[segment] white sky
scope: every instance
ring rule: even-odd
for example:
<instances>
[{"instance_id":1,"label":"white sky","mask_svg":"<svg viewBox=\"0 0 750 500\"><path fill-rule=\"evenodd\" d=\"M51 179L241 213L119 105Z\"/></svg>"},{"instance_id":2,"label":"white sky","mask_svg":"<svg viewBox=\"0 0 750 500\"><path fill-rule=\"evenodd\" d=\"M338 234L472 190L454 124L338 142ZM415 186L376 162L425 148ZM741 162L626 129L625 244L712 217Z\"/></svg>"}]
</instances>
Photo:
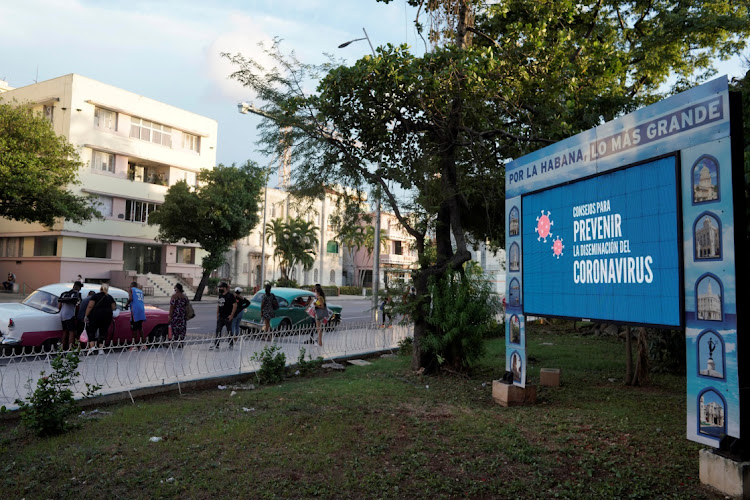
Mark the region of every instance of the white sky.
<instances>
[{"instance_id":1,"label":"white sky","mask_svg":"<svg viewBox=\"0 0 750 500\"><path fill-rule=\"evenodd\" d=\"M0 78L15 88L71 73L77 73L217 120L219 127L217 162L227 164L253 159L263 165L268 161L256 152L256 116L238 114L236 103L252 97L240 86L227 78L233 68L218 56L222 52L241 53L247 57L260 54L257 42L282 37L284 52L293 50L303 62L322 62L324 52L353 61L371 52L365 40L342 49L336 48L340 43L363 36L362 27L366 29L374 45L407 43L419 53L425 50L413 27L415 10L406 6L405 0L393 0L389 5L370 0L217 0L212 3L193 0L9 0L0 3ZM738 59L720 65L720 72L739 77L745 72Z\"/></svg>"}]
</instances>

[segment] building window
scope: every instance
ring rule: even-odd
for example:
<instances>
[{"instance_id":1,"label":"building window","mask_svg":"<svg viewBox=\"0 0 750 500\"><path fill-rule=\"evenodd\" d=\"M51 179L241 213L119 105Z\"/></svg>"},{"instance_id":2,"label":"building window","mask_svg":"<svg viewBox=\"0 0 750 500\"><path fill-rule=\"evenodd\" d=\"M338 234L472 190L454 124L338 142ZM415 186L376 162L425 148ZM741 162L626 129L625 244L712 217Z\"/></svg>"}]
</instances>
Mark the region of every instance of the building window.
<instances>
[{"instance_id":1,"label":"building window","mask_svg":"<svg viewBox=\"0 0 750 500\"><path fill-rule=\"evenodd\" d=\"M190 150L200 154L200 137L198 136L183 132L183 149Z\"/></svg>"},{"instance_id":2,"label":"building window","mask_svg":"<svg viewBox=\"0 0 750 500\"><path fill-rule=\"evenodd\" d=\"M21 257L23 253L23 238L13 237L9 237L7 238L0 238L0 257Z\"/></svg>"},{"instance_id":3,"label":"building window","mask_svg":"<svg viewBox=\"0 0 750 500\"><path fill-rule=\"evenodd\" d=\"M336 274L335 270L331 270L330 273L330 284L332 284L332 285L336 283Z\"/></svg>"},{"instance_id":4,"label":"building window","mask_svg":"<svg viewBox=\"0 0 750 500\"><path fill-rule=\"evenodd\" d=\"M111 217L113 210L113 198L108 196L99 195L97 196L92 196L89 198L91 202L91 206L97 210L105 217Z\"/></svg>"},{"instance_id":5,"label":"building window","mask_svg":"<svg viewBox=\"0 0 750 500\"><path fill-rule=\"evenodd\" d=\"M43 116L51 123L53 123L54 115L54 106L52 105L44 105L43 108Z\"/></svg>"},{"instance_id":6,"label":"building window","mask_svg":"<svg viewBox=\"0 0 750 500\"><path fill-rule=\"evenodd\" d=\"M402 242L400 241L394 241L394 254L399 255L403 255L403 251Z\"/></svg>"},{"instance_id":7,"label":"building window","mask_svg":"<svg viewBox=\"0 0 750 500\"><path fill-rule=\"evenodd\" d=\"M313 276L313 280L316 284L318 281L318 269L315 269L314 272Z\"/></svg>"},{"instance_id":8,"label":"building window","mask_svg":"<svg viewBox=\"0 0 750 500\"><path fill-rule=\"evenodd\" d=\"M117 130L117 113L113 111L97 107L96 106L94 114L94 124L97 128L110 130L115 131Z\"/></svg>"},{"instance_id":9,"label":"building window","mask_svg":"<svg viewBox=\"0 0 750 500\"><path fill-rule=\"evenodd\" d=\"M190 264L195 264L195 248L189 247L177 247L177 263Z\"/></svg>"},{"instance_id":10,"label":"building window","mask_svg":"<svg viewBox=\"0 0 750 500\"><path fill-rule=\"evenodd\" d=\"M326 249L327 253L330 253L337 254L339 250L338 243L335 241L329 241L327 244Z\"/></svg>"},{"instance_id":11,"label":"building window","mask_svg":"<svg viewBox=\"0 0 750 500\"><path fill-rule=\"evenodd\" d=\"M158 205L151 203L133 200L126 200L126 205L125 220L129 221L146 223L148 219L148 215L157 209Z\"/></svg>"},{"instance_id":12,"label":"building window","mask_svg":"<svg viewBox=\"0 0 750 500\"><path fill-rule=\"evenodd\" d=\"M135 117L131 117L131 124L130 137L163 145L172 148L171 137L171 127L139 118Z\"/></svg>"},{"instance_id":13,"label":"building window","mask_svg":"<svg viewBox=\"0 0 750 500\"><path fill-rule=\"evenodd\" d=\"M106 240L101 240L87 239L86 244L86 258L96 258L105 259L109 257L109 242Z\"/></svg>"},{"instance_id":14,"label":"building window","mask_svg":"<svg viewBox=\"0 0 750 500\"><path fill-rule=\"evenodd\" d=\"M153 166L145 166L129 163L128 166L128 179L132 181L142 182L165 186L168 185L168 175L166 169Z\"/></svg>"},{"instance_id":15,"label":"building window","mask_svg":"<svg viewBox=\"0 0 750 500\"><path fill-rule=\"evenodd\" d=\"M34 242L34 256L57 256L57 236L52 236L50 237L35 237Z\"/></svg>"},{"instance_id":16,"label":"building window","mask_svg":"<svg viewBox=\"0 0 750 500\"><path fill-rule=\"evenodd\" d=\"M276 206L272 204L271 209L271 217L274 218L276 217Z\"/></svg>"},{"instance_id":17,"label":"building window","mask_svg":"<svg viewBox=\"0 0 750 500\"><path fill-rule=\"evenodd\" d=\"M115 169L115 155L99 151L92 151L92 157L91 164L93 169L98 170L114 173Z\"/></svg>"}]
</instances>

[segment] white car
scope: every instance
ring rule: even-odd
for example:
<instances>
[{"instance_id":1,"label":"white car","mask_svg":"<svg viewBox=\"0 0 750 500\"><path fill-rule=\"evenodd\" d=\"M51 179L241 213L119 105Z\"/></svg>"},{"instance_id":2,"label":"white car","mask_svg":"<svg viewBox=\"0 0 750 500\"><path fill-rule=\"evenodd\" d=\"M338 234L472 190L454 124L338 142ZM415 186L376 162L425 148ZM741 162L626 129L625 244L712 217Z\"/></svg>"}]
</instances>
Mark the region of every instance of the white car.
<instances>
[{"instance_id":1,"label":"white car","mask_svg":"<svg viewBox=\"0 0 750 500\"><path fill-rule=\"evenodd\" d=\"M49 350L60 341L63 333L58 307L58 299L62 293L72 289L74 283L58 283L44 286L34 291L20 303L0 303L0 347L3 351L24 349L30 351L38 348ZM113 321L110 331L115 344L122 344L132 340L132 332L130 328L130 311L124 309L128 299L128 293L121 289L110 286L109 293L115 300L119 314ZM143 332L151 338L166 338L168 323L168 313L153 306L146 306L146 320L143 325ZM85 283L81 291L82 296L86 297L90 291L99 292L101 284Z\"/></svg>"}]
</instances>

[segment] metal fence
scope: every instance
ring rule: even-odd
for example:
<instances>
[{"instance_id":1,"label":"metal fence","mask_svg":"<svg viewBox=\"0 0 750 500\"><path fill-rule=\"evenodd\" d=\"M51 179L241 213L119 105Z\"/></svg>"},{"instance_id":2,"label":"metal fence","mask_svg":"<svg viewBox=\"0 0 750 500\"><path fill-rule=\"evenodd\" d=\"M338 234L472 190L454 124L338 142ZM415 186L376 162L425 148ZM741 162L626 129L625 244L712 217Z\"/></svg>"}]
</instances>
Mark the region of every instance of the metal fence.
<instances>
[{"instance_id":1,"label":"metal fence","mask_svg":"<svg viewBox=\"0 0 750 500\"><path fill-rule=\"evenodd\" d=\"M97 394L113 394L137 389L217 377L253 373L261 364L253 357L268 345L276 344L286 356L287 365L295 364L304 348L305 359L322 357L326 360L354 356L396 348L401 340L413 335L411 326L396 325L384 328L372 323L338 325L334 330L323 332L323 347L317 345L317 333L315 327L268 334L251 333L234 337L226 336L217 339L212 336L191 334L182 342L173 341L155 342L134 350L129 346L115 346L82 351L78 380L73 389L77 398L83 397L87 384L102 386ZM24 399L35 389L38 379L51 371L50 361L57 353L40 353L0 356L0 404L9 409L17 409L16 399Z\"/></svg>"}]
</instances>

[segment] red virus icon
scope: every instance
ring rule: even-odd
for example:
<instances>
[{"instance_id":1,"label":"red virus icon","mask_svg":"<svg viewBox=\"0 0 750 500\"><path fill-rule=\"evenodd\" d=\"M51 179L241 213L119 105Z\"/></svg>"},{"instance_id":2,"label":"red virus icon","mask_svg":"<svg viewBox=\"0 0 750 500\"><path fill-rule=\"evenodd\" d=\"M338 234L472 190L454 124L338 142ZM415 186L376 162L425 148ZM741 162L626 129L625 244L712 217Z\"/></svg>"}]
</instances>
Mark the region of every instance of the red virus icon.
<instances>
[{"instance_id":1,"label":"red virus icon","mask_svg":"<svg viewBox=\"0 0 750 500\"><path fill-rule=\"evenodd\" d=\"M564 250L563 240L558 236L557 236L552 245L553 254L558 260L563 254L563 248Z\"/></svg>"},{"instance_id":2,"label":"red virus icon","mask_svg":"<svg viewBox=\"0 0 750 500\"><path fill-rule=\"evenodd\" d=\"M552 235L551 226L555 223L549 219L550 214L549 210L545 216L544 211L545 210L541 210L541 215L536 217L537 225L535 230L538 234L538 241L543 240L546 244L547 237Z\"/></svg>"}]
</instances>

